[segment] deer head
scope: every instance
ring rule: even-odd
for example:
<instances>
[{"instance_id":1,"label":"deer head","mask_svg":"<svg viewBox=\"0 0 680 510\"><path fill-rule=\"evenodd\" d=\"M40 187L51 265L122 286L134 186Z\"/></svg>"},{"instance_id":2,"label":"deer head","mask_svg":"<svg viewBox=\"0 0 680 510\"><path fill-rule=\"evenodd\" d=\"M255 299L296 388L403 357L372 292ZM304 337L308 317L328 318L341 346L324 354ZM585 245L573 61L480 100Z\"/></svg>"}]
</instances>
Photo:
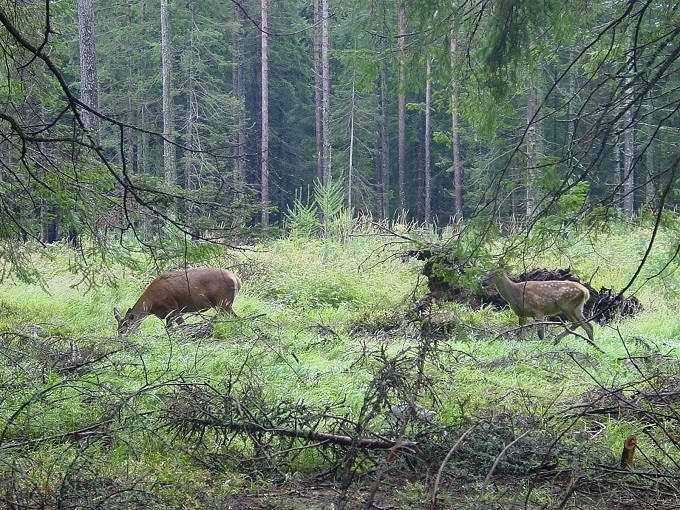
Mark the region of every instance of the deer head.
<instances>
[{"instance_id":1,"label":"deer head","mask_svg":"<svg viewBox=\"0 0 680 510\"><path fill-rule=\"evenodd\" d=\"M118 325L117 328L118 335L125 336L135 332L138 328L144 316L140 313L136 313L133 309L128 309L124 317L122 317L118 308L114 308L113 313Z\"/></svg>"}]
</instances>

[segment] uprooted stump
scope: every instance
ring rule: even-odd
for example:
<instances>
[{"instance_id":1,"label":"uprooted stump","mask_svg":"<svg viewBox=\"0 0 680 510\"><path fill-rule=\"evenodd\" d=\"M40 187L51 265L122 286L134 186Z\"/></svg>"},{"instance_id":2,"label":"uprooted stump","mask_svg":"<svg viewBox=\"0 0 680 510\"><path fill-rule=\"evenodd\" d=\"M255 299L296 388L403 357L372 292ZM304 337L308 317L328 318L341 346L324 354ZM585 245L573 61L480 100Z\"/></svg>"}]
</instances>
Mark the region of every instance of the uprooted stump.
<instances>
[{"instance_id":1,"label":"uprooted stump","mask_svg":"<svg viewBox=\"0 0 680 510\"><path fill-rule=\"evenodd\" d=\"M411 250L404 255L426 261L421 272L428 280L428 293L414 304L414 310L419 313L436 301L449 301L462 303L477 309L485 305L491 305L499 309L507 308L508 304L492 285L475 289L456 284L442 278L438 269L445 267L447 273L459 274L461 281L472 266L470 262L466 264L456 260L451 260L441 252L429 250ZM536 268L516 276L509 276L514 282L537 281L573 281L579 283L588 289L590 296L584 307L584 314L600 324L606 324L617 318L635 315L643 309L638 299L633 296L625 298L610 288L603 287L598 291L587 282L583 281L568 269L556 269Z\"/></svg>"}]
</instances>

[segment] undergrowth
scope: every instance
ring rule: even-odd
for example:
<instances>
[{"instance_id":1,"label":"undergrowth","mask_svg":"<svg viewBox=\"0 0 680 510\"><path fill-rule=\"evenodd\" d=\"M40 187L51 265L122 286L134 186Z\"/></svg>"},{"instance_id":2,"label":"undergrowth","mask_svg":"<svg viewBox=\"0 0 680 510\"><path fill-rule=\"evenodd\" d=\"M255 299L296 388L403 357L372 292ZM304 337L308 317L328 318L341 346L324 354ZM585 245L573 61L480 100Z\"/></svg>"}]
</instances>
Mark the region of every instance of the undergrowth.
<instances>
[{"instance_id":1,"label":"undergrowth","mask_svg":"<svg viewBox=\"0 0 680 510\"><path fill-rule=\"evenodd\" d=\"M0 494L22 489L48 501L59 489L78 506L77 493L84 491L105 497L120 488L118 507L205 507L326 469L333 461L322 451L304 450L280 470L268 471L262 461L243 464L245 457L266 458L276 466L274 453L256 449L245 439L207 434L200 442L174 434L156 422L169 389L196 383L222 388L243 373L264 403L281 401L319 408L354 419L361 415L368 389L385 359L394 359L415 346L422 329L408 318L411 303L427 290L419 275L420 263L397 256L404 245L387 246L380 232L364 232L321 239L311 234L319 228L299 205L305 224L292 235L237 252L222 251L196 263L249 269L235 304L238 320L205 314L214 320L209 334L192 337L180 331L168 335L156 318L147 319L138 333L126 341L116 337L112 309L130 307L154 274L111 269L117 286L84 287L68 269L66 246L49 247L49 258L36 254L36 265L45 269L44 285L5 281L0 287L0 386L6 390L0 400ZM620 387L640 376L631 359L654 360L646 369L664 368L666 377L680 377L677 369L680 344L680 281L676 264L670 264L662 276L646 280L665 265L673 233L662 233L658 248L632 288L645 310L633 318L595 329L595 340L604 353L595 351L579 338L569 336L556 346L535 336L522 340L510 331L517 321L510 311L473 310L459 304L442 304L435 310L456 323L438 337L439 360L423 367L431 390L420 395L418 404L435 412L437 424L456 430L473 417L488 416L496 439L475 435L452 461L449 469L467 483L483 478L500 449L528 422L541 432L498 468L496 476L513 478L535 467L541 438L555 436L555 419L603 387ZM592 241L584 239L521 260L528 266L567 267L596 287L623 288L633 274L645 248L650 230L640 227L634 231L622 228ZM585 417L565 439L572 453L588 442L601 460L615 463L624 438L635 433L646 464L668 463L658 439L641 431L646 425L633 415L605 415L594 422ZM394 493L395 501L412 501L421 481L412 472L413 480ZM384 412L370 421L376 432L390 429ZM550 489L541 488L532 497L552 502ZM188 322L198 324L207 318L197 316Z\"/></svg>"}]
</instances>

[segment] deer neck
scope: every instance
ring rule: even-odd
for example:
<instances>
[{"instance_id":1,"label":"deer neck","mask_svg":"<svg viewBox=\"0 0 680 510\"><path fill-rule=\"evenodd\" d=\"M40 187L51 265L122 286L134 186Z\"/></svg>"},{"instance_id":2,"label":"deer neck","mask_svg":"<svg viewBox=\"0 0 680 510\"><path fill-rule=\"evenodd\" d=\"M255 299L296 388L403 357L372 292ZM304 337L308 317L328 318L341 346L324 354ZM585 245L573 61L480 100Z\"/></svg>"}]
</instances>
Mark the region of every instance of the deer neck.
<instances>
[{"instance_id":1,"label":"deer neck","mask_svg":"<svg viewBox=\"0 0 680 510\"><path fill-rule=\"evenodd\" d=\"M515 310L520 310L523 308L522 297L521 298L522 291L519 284L512 282L504 272L498 272L495 276L495 286L501 295L510 305Z\"/></svg>"},{"instance_id":2,"label":"deer neck","mask_svg":"<svg viewBox=\"0 0 680 510\"><path fill-rule=\"evenodd\" d=\"M133 306L131 310L137 316L141 318L148 316L150 312L149 310L149 306L146 302L144 293Z\"/></svg>"}]
</instances>

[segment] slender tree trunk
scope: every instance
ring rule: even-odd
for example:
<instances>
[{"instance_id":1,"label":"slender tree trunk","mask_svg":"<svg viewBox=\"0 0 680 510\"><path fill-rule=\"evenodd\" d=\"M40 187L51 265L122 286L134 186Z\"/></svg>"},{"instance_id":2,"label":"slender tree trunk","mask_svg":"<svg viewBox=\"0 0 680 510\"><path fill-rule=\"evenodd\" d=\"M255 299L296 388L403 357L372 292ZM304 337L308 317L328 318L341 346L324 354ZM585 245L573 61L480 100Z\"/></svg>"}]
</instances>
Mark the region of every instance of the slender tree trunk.
<instances>
[{"instance_id":1,"label":"slender tree trunk","mask_svg":"<svg viewBox=\"0 0 680 510\"><path fill-rule=\"evenodd\" d=\"M261 209L261 221L264 226L269 225L269 125L268 108L269 104L268 97L268 29L268 0L261 0Z\"/></svg>"},{"instance_id":2,"label":"slender tree trunk","mask_svg":"<svg viewBox=\"0 0 680 510\"><path fill-rule=\"evenodd\" d=\"M77 6L80 62L81 101L90 108L97 110L99 109L98 82L95 37L95 23L94 0L77 0ZM99 118L91 112L81 109L81 115L84 126L94 138L95 142L99 144Z\"/></svg>"},{"instance_id":3,"label":"slender tree trunk","mask_svg":"<svg viewBox=\"0 0 680 510\"><path fill-rule=\"evenodd\" d=\"M186 55L188 72L187 77L187 112L185 140L186 145L189 150L185 150L184 185L187 190L194 190L200 188L200 176L199 163L196 151L199 147L198 133L196 128L198 121L198 97L195 83L196 79L195 73L194 62L196 52L195 39L197 28L195 17L195 0L189 0L188 5L190 16L189 41L189 48ZM196 212L192 210L191 213Z\"/></svg>"},{"instance_id":4,"label":"slender tree trunk","mask_svg":"<svg viewBox=\"0 0 680 510\"><path fill-rule=\"evenodd\" d=\"M651 123L647 128L648 132L648 144L645 153L645 162L647 177L647 181L645 185L645 201L648 207L652 207L656 195L654 183L655 166L654 161L654 127Z\"/></svg>"},{"instance_id":5,"label":"slender tree trunk","mask_svg":"<svg viewBox=\"0 0 680 510\"><path fill-rule=\"evenodd\" d=\"M172 55L169 20L169 0L161 0L160 4L161 12L161 51L162 73L162 85L163 91L162 95L163 117L163 156L165 179L167 183L173 185L177 183L174 138L174 119L171 76L172 60Z\"/></svg>"},{"instance_id":6,"label":"slender tree trunk","mask_svg":"<svg viewBox=\"0 0 680 510\"><path fill-rule=\"evenodd\" d=\"M240 205L245 186L245 165L244 152L246 140L245 129L245 96L243 76L243 66L242 29L244 16L240 5L234 3L234 14L236 22L236 27L232 35L232 48L234 61L232 71L232 91L238 102L238 107L236 121L236 134L233 141L233 146L232 155L234 159L234 166L233 181L236 198L236 204Z\"/></svg>"},{"instance_id":7,"label":"slender tree trunk","mask_svg":"<svg viewBox=\"0 0 680 510\"><path fill-rule=\"evenodd\" d=\"M147 168L147 164L146 160L148 152L148 133L140 133L140 141L137 153L137 167L140 173L145 173ZM141 128L145 128L146 116L146 104L143 100L140 109L139 120L139 124Z\"/></svg>"},{"instance_id":8,"label":"slender tree trunk","mask_svg":"<svg viewBox=\"0 0 680 510\"><path fill-rule=\"evenodd\" d=\"M634 163L634 157L635 149L634 145L635 131L633 112L633 96L632 83L635 72L632 53L628 58L627 70L623 88L624 98L623 97L625 111L622 119L623 125L623 166L622 187L623 199L622 204L624 213L629 217L633 216L635 212L634 193L635 172ZM632 50L635 44L634 34L630 33L630 46Z\"/></svg>"},{"instance_id":9,"label":"slender tree trunk","mask_svg":"<svg viewBox=\"0 0 680 510\"><path fill-rule=\"evenodd\" d=\"M416 156L416 202L415 200L416 207L415 216L417 220L423 222L424 220L424 201L420 198L424 196L424 174L425 172L424 157L425 123L423 118L423 122L419 125L419 132L418 136L421 143L417 143Z\"/></svg>"},{"instance_id":10,"label":"slender tree trunk","mask_svg":"<svg viewBox=\"0 0 680 510\"><path fill-rule=\"evenodd\" d=\"M537 159L537 139L538 135L536 114L537 108L537 92L536 88L533 84L529 87L527 102L527 123L528 127L526 137L527 169L525 179L526 196L525 203L525 217L528 219L533 216L535 209L535 179Z\"/></svg>"},{"instance_id":11,"label":"slender tree trunk","mask_svg":"<svg viewBox=\"0 0 680 510\"><path fill-rule=\"evenodd\" d=\"M128 105L127 120L129 125L136 125L137 120L136 117L137 106L134 102L136 92L134 54L136 49L131 45L128 49L128 64L127 97ZM137 173L137 132L129 127L126 131L126 141L127 149L126 164L129 170L133 173ZM127 0L126 5L126 13L128 30L133 31L134 22L132 12L132 4L131 0Z\"/></svg>"},{"instance_id":12,"label":"slender tree trunk","mask_svg":"<svg viewBox=\"0 0 680 510\"><path fill-rule=\"evenodd\" d=\"M350 210L352 206L353 180L353 164L354 142L354 124L355 102L355 93L354 74L353 76L351 100L350 113L350 134L349 157L348 177L347 184L347 206Z\"/></svg>"},{"instance_id":13,"label":"slender tree trunk","mask_svg":"<svg viewBox=\"0 0 680 510\"><path fill-rule=\"evenodd\" d=\"M323 95L322 86L321 43L321 15L320 0L314 0L314 14L313 21L314 25L313 38L313 63L314 81L315 103L315 130L316 152L316 163L315 172L316 178L320 183L323 179L323 167L322 163L323 145L322 120L322 99Z\"/></svg>"},{"instance_id":14,"label":"slender tree trunk","mask_svg":"<svg viewBox=\"0 0 680 510\"><path fill-rule=\"evenodd\" d=\"M137 162L136 164L138 172L145 173L148 167L146 160L147 154L148 136L145 132L137 133L138 137L137 156ZM139 126L145 129L146 115L146 101L144 97L140 95L139 113L138 118ZM140 18L139 22L141 29L142 41L146 35L145 25L146 2L142 0L139 2L140 8ZM143 82L143 67L138 65L136 71L136 83L139 84Z\"/></svg>"},{"instance_id":15,"label":"slender tree trunk","mask_svg":"<svg viewBox=\"0 0 680 510\"><path fill-rule=\"evenodd\" d=\"M460 146L458 92L458 86L456 68L458 48L457 34L455 26L450 30L449 45L449 54L451 70L451 117L452 139L452 157L454 197L454 213L456 219L463 219L463 170L460 155Z\"/></svg>"},{"instance_id":16,"label":"slender tree trunk","mask_svg":"<svg viewBox=\"0 0 680 510\"><path fill-rule=\"evenodd\" d=\"M382 178L382 143L381 136L382 134L380 126L381 120L380 105L380 101L378 97L378 107L376 111L375 147L373 162L373 168L374 170L377 205L376 210L379 221L384 219L384 211L385 207L384 203L385 199L385 187Z\"/></svg>"},{"instance_id":17,"label":"slender tree trunk","mask_svg":"<svg viewBox=\"0 0 680 510\"><path fill-rule=\"evenodd\" d=\"M635 213L634 204L634 134L632 104L628 106L623 118L623 122L625 126L623 134L623 166L622 187L623 199L622 204L624 213L631 218Z\"/></svg>"},{"instance_id":18,"label":"slender tree trunk","mask_svg":"<svg viewBox=\"0 0 680 510\"><path fill-rule=\"evenodd\" d=\"M321 47L322 89L322 110L321 115L322 119L322 180L325 185L331 180L331 161L330 128L330 76L329 59L328 55L330 42L329 37L328 4L328 0L320 0L321 12Z\"/></svg>"},{"instance_id":19,"label":"slender tree trunk","mask_svg":"<svg viewBox=\"0 0 680 510\"><path fill-rule=\"evenodd\" d=\"M405 101L405 45L406 23L406 17L404 5L404 0L397 0L398 22L398 28L397 40L399 59L398 96L398 176L399 198L399 208L402 215L406 215L405 169L406 163L406 148Z\"/></svg>"},{"instance_id":20,"label":"slender tree trunk","mask_svg":"<svg viewBox=\"0 0 680 510\"><path fill-rule=\"evenodd\" d=\"M428 57L426 65L425 118L424 151L424 222L428 225L431 221L431 147L430 145L431 137L431 61Z\"/></svg>"},{"instance_id":21,"label":"slender tree trunk","mask_svg":"<svg viewBox=\"0 0 680 510\"><path fill-rule=\"evenodd\" d=\"M380 137L380 151L381 155L380 162L380 168L382 188L382 219L389 219L389 173L388 166L389 158L388 135L387 95L387 74L386 65L384 59L379 72L380 86L380 117L379 121Z\"/></svg>"},{"instance_id":22,"label":"slender tree trunk","mask_svg":"<svg viewBox=\"0 0 680 510\"><path fill-rule=\"evenodd\" d=\"M619 209L623 209L622 194L623 196L622 185L623 166L622 164L623 142L623 138L620 133L617 136L614 148L615 171L614 182L612 182L612 188L616 190L614 200L616 205ZM621 126L621 122L617 123L617 128Z\"/></svg>"}]
</instances>

